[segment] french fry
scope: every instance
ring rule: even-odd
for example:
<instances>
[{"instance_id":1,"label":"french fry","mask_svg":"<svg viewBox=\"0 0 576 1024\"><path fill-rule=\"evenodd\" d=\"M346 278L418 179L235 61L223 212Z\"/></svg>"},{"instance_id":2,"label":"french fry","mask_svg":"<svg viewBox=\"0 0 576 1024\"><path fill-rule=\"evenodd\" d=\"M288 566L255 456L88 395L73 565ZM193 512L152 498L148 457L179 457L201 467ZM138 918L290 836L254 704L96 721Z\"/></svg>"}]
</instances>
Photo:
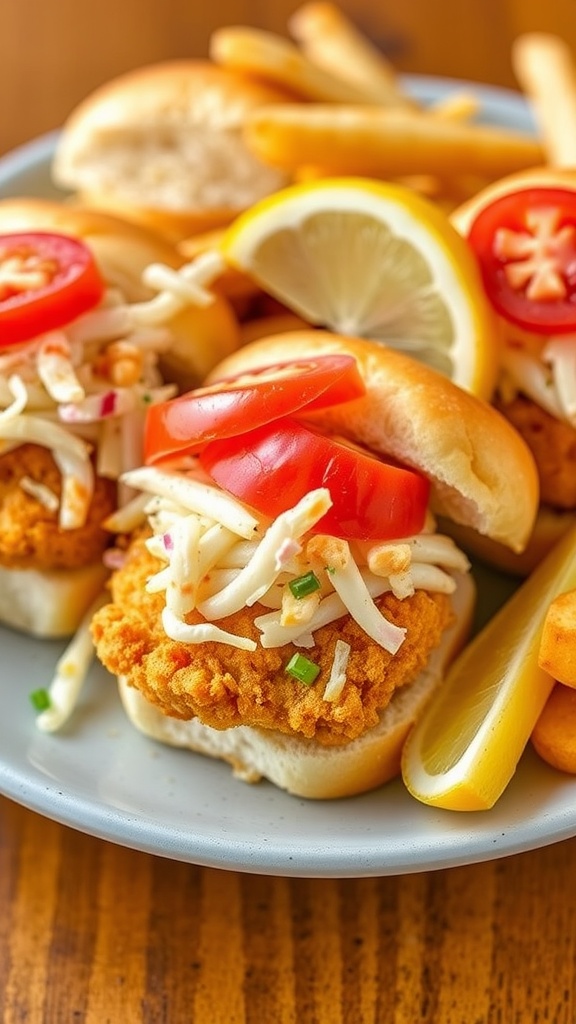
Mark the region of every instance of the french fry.
<instances>
[{"instance_id":1,"label":"french fry","mask_svg":"<svg viewBox=\"0 0 576 1024\"><path fill-rule=\"evenodd\" d=\"M552 691L532 733L531 742L540 757L549 764L561 771L576 775L576 690L558 682Z\"/></svg>"},{"instance_id":2,"label":"french fry","mask_svg":"<svg viewBox=\"0 0 576 1024\"><path fill-rule=\"evenodd\" d=\"M515 41L512 48L512 64L517 78L527 98L531 101L548 163L554 166L576 166L576 65L571 51L562 39L546 33L533 32L521 35Z\"/></svg>"},{"instance_id":3,"label":"french fry","mask_svg":"<svg viewBox=\"0 0 576 1024\"><path fill-rule=\"evenodd\" d=\"M326 103L358 103L369 102L362 90L315 65L288 40L271 32L242 26L231 26L216 30L211 36L209 48L210 57L217 64L263 78L296 94L304 99Z\"/></svg>"},{"instance_id":4,"label":"french fry","mask_svg":"<svg viewBox=\"0 0 576 1024\"><path fill-rule=\"evenodd\" d=\"M289 31L299 44L302 51L311 61L337 77L344 78L362 90L368 100L385 106L406 107L413 109L419 106L415 99L404 92L401 81L393 65L386 57L346 16L340 9L327 0L312 0L295 11L288 23ZM456 90L427 108L429 113L442 118L458 120L468 120L476 114L479 108L479 100L472 93Z\"/></svg>"},{"instance_id":5,"label":"french fry","mask_svg":"<svg viewBox=\"0 0 576 1024\"><path fill-rule=\"evenodd\" d=\"M337 78L343 78L362 91L366 102L396 106L415 106L415 102L403 93L394 68L381 51L364 36L335 5L329 2L312 0L295 11L288 23L289 30L300 46L303 53L316 65Z\"/></svg>"},{"instance_id":6,"label":"french fry","mask_svg":"<svg viewBox=\"0 0 576 1024\"><path fill-rule=\"evenodd\" d=\"M551 602L546 615L541 640L538 664L558 681L570 687L576 688L576 591L572 590L559 595Z\"/></svg>"},{"instance_id":7,"label":"french fry","mask_svg":"<svg viewBox=\"0 0 576 1024\"><path fill-rule=\"evenodd\" d=\"M542 759L561 771L576 774L576 590L571 590L557 596L551 603L547 611L541 635L538 662L540 667L557 681L532 734L532 744Z\"/></svg>"},{"instance_id":8,"label":"french fry","mask_svg":"<svg viewBox=\"0 0 576 1024\"><path fill-rule=\"evenodd\" d=\"M515 171L541 163L543 158L540 144L533 138L485 125L463 123L431 117L414 111L351 105L279 104L261 108L248 118L245 127L246 142L255 154L266 162L292 170L302 165L325 166L327 154L333 173L360 174L391 178L424 173L440 177L470 174L493 180Z\"/></svg>"}]
</instances>

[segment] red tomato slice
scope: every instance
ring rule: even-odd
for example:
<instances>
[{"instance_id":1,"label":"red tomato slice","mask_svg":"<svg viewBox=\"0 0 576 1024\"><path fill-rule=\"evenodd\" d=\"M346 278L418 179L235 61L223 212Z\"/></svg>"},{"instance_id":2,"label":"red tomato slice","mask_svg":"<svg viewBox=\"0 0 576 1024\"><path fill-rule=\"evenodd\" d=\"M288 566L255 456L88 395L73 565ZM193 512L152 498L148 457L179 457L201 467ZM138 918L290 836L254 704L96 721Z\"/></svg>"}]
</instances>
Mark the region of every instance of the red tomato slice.
<instances>
[{"instance_id":1,"label":"red tomato slice","mask_svg":"<svg viewBox=\"0 0 576 1024\"><path fill-rule=\"evenodd\" d=\"M68 324L99 302L105 287L91 252L84 243L72 237L44 232L28 232L0 236L0 347L21 343L48 331Z\"/></svg>"},{"instance_id":2,"label":"red tomato slice","mask_svg":"<svg viewBox=\"0 0 576 1024\"><path fill-rule=\"evenodd\" d=\"M319 487L328 487L334 504L317 525L315 532L327 533L341 538L383 540L404 537L420 531L424 525L429 493L429 482L413 470L385 462L369 453L322 435L295 420L286 418L241 435L209 443L198 456L203 468L220 486L264 515L274 518L291 507L307 493Z\"/></svg>"},{"instance_id":3,"label":"red tomato slice","mask_svg":"<svg viewBox=\"0 0 576 1024\"><path fill-rule=\"evenodd\" d=\"M177 454L193 453L210 441L229 437L307 408L315 409L337 404L362 396L366 389L354 358L344 354L333 354L297 361L283 362L260 368L193 391L164 403L151 406L148 412L145 434L145 458L149 464Z\"/></svg>"},{"instance_id":4,"label":"red tomato slice","mask_svg":"<svg viewBox=\"0 0 576 1024\"><path fill-rule=\"evenodd\" d=\"M486 291L494 307L503 317L527 330L544 334L570 333L576 330L576 190L535 186L524 188L501 196L481 210L470 229L469 240L478 257Z\"/></svg>"}]
</instances>

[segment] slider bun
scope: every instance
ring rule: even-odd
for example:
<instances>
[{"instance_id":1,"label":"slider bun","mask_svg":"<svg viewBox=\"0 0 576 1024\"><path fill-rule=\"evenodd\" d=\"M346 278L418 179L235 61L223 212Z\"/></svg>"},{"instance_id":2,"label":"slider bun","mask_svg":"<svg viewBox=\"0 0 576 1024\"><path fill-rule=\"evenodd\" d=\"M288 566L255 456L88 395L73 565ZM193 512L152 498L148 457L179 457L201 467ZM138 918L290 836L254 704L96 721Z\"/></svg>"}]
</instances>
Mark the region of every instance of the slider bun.
<instances>
[{"instance_id":1,"label":"slider bun","mask_svg":"<svg viewBox=\"0 0 576 1024\"><path fill-rule=\"evenodd\" d=\"M72 112L63 127L52 167L55 184L81 195L84 201L155 227L174 241L230 221L238 212L287 183L286 175L265 165L247 149L242 137L244 121L251 112L266 104L286 101L292 94L204 60L188 59L162 62L132 70L96 89Z\"/></svg>"},{"instance_id":2,"label":"slider bun","mask_svg":"<svg viewBox=\"0 0 576 1024\"><path fill-rule=\"evenodd\" d=\"M57 201L37 198L19 197L0 200L0 232L6 233L31 230L60 232L81 239L91 248L106 283L121 290L129 302L146 301L155 293L142 282L142 273L152 263L161 263L176 268L185 262L173 245L155 232L103 211ZM216 362L234 350L240 342L238 322L229 301L217 295L209 307L188 306L169 323L175 339L169 353L163 354L160 364L166 379L177 382L182 389L197 386Z\"/></svg>"},{"instance_id":3,"label":"slider bun","mask_svg":"<svg viewBox=\"0 0 576 1024\"><path fill-rule=\"evenodd\" d=\"M31 230L60 232L80 239L90 246L107 283L120 288L131 302L148 298L152 292L141 282L141 275L147 265L153 262L162 262L176 267L182 260L172 246L159 236L128 221L105 212L54 200L25 197L0 199L0 231L6 233Z\"/></svg>"},{"instance_id":4,"label":"slider bun","mask_svg":"<svg viewBox=\"0 0 576 1024\"><path fill-rule=\"evenodd\" d=\"M558 168L542 166L530 168L501 178L485 187L450 213L450 220L456 228L462 235L467 236L474 221L482 209L497 199L513 191L534 187L576 188L576 168Z\"/></svg>"},{"instance_id":5,"label":"slider bun","mask_svg":"<svg viewBox=\"0 0 576 1024\"><path fill-rule=\"evenodd\" d=\"M185 721L165 716L138 691L121 678L119 682L120 695L127 717L137 729L152 739L226 761L231 764L237 777L246 782L257 782L263 777L296 796L314 799L330 799L352 796L375 788L399 775L401 752L409 732L436 688L441 683L446 667L464 644L470 629L475 597L474 583L468 574L459 579L453 599L456 620L444 634L440 645L433 653L427 667L414 682L396 691L390 703L383 712L378 725L347 745L326 748L313 741L247 726L242 726L220 731L205 725L196 719Z\"/></svg>"},{"instance_id":6,"label":"slider bun","mask_svg":"<svg viewBox=\"0 0 576 1024\"><path fill-rule=\"evenodd\" d=\"M334 433L350 437L371 449L420 470L432 483L431 506L434 512L466 525L516 551L522 551L530 537L538 507L538 477L532 454L519 434L495 408L466 392L429 367L394 350L369 340L344 337L321 331L303 330L260 339L236 351L212 371L208 382L267 364L333 352L348 353L355 357L368 389L364 397L308 416Z\"/></svg>"},{"instance_id":7,"label":"slider bun","mask_svg":"<svg viewBox=\"0 0 576 1024\"><path fill-rule=\"evenodd\" d=\"M104 587L108 572L101 561L75 570L51 570L17 569L0 566L0 623L29 635L45 639L66 638L74 633L83 615Z\"/></svg>"}]
</instances>

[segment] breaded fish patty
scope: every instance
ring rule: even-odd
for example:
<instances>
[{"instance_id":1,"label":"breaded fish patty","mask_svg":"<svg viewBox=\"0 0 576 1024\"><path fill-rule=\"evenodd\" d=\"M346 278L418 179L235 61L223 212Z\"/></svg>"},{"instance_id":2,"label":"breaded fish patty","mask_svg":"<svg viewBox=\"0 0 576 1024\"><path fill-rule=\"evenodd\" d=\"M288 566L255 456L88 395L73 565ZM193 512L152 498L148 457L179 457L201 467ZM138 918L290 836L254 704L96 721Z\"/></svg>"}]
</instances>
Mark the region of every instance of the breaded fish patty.
<instances>
[{"instance_id":1,"label":"breaded fish patty","mask_svg":"<svg viewBox=\"0 0 576 1024\"><path fill-rule=\"evenodd\" d=\"M147 552L142 536L132 543L123 566L113 575L111 583L113 601L96 614L92 628L98 656L113 675L123 676L166 715L186 720L194 717L219 730L243 724L314 739L326 746L346 743L377 724L380 712L388 704L395 690L416 678L453 617L449 596L420 591L402 601L388 593L376 602L390 620L409 630L399 652L392 656L368 637L348 615L315 632L316 647L304 653L322 669L314 685L304 685L285 672L285 666L296 649L291 643L279 648L248 651L213 642L194 645L172 641L165 633L160 619L165 595L145 593L145 583L160 567L159 561ZM334 702L322 699L330 672L337 638L351 645L344 689ZM260 633L253 620L268 609L258 605L217 622L223 628L258 640ZM203 621L194 612L187 621Z\"/></svg>"},{"instance_id":2,"label":"breaded fish patty","mask_svg":"<svg viewBox=\"0 0 576 1024\"><path fill-rule=\"evenodd\" d=\"M501 411L518 431L533 453L539 474L541 501L558 509L572 510L576 508L576 429L569 424L554 417L528 398L518 394L511 402L501 406Z\"/></svg>"},{"instance_id":3,"label":"breaded fish patty","mask_svg":"<svg viewBox=\"0 0 576 1024\"><path fill-rule=\"evenodd\" d=\"M112 481L97 477L87 523L80 528L62 529L58 522L58 507L52 508L39 495L43 488L59 501L61 493L61 474L49 449L35 444L23 444L0 456L0 565L8 568L45 570L78 568L97 561L110 541L110 535L102 526L102 520L114 510L116 502L116 484Z\"/></svg>"}]
</instances>

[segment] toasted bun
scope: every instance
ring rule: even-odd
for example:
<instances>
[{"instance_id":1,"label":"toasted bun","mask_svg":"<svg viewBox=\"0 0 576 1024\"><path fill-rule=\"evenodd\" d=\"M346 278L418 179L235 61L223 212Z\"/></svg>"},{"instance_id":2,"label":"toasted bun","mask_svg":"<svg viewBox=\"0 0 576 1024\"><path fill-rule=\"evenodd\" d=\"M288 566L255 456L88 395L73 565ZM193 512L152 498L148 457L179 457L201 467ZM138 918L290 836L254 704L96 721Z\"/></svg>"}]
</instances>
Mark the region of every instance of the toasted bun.
<instances>
[{"instance_id":1,"label":"toasted bun","mask_svg":"<svg viewBox=\"0 0 576 1024\"><path fill-rule=\"evenodd\" d=\"M524 441L498 410L461 389L424 364L375 342L309 330L266 337L242 348L215 368L208 381L278 361L304 358L330 352L344 352L355 356L368 390L364 397L314 414L314 419L335 433L347 436L382 454L390 456L421 471L432 483L432 506L435 511L517 551L523 550L531 534L538 506L538 478L534 460Z\"/></svg>"},{"instance_id":2,"label":"toasted bun","mask_svg":"<svg viewBox=\"0 0 576 1024\"><path fill-rule=\"evenodd\" d=\"M109 285L119 288L129 301L144 301L154 294L142 281L143 270L152 263L161 263L178 268L185 260L167 240L152 231L100 210L57 201L23 197L0 200L0 232L14 232L24 230L51 230L80 238L88 245L94 254L104 279ZM188 389L198 385L214 365L238 346L240 342L238 322L230 304L225 298L217 296L208 307L190 306L172 320L170 327L175 340L171 350L162 356L161 368L167 379L177 382L181 389Z\"/></svg>"},{"instance_id":3,"label":"toasted bun","mask_svg":"<svg viewBox=\"0 0 576 1024\"><path fill-rule=\"evenodd\" d=\"M487 186L451 212L450 219L460 233L467 236L473 222L483 208L498 198L518 189L541 186L565 188L576 188L576 168L566 168L541 166L530 168L501 178Z\"/></svg>"},{"instance_id":4,"label":"toasted bun","mask_svg":"<svg viewBox=\"0 0 576 1024\"><path fill-rule=\"evenodd\" d=\"M266 166L246 148L242 135L244 122L250 113L265 104L281 102L289 95L282 90L203 60L165 61L131 71L99 87L74 110L63 126L53 165L53 178L59 186L72 190L91 203L154 227L175 240L230 221L239 211L288 182L285 174Z\"/></svg>"},{"instance_id":5,"label":"toasted bun","mask_svg":"<svg viewBox=\"0 0 576 1024\"><path fill-rule=\"evenodd\" d=\"M475 597L475 589L471 576L460 577L453 601L456 618L430 659L428 665L415 682L398 690L383 713L377 726L344 746L324 747L313 741L246 726L219 731L196 720L185 721L165 716L122 678L118 682L124 710L134 726L152 739L226 761L231 764L237 777L246 782L255 782L265 778L294 795L314 799L331 799L355 795L378 787L399 774L401 752L409 732L436 688L440 685L447 666L465 642L470 629Z\"/></svg>"},{"instance_id":6,"label":"toasted bun","mask_svg":"<svg viewBox=\"0 0 576 1024\"><path fill-rule=\"evenodd\" d=\"M76 570L41 571L30 569L10 569L0 566L0 622L29 635L47 639L62 638L72 635L82 617L104 586L108 573L100 561Z\"/></svg>"}]
</instances>

